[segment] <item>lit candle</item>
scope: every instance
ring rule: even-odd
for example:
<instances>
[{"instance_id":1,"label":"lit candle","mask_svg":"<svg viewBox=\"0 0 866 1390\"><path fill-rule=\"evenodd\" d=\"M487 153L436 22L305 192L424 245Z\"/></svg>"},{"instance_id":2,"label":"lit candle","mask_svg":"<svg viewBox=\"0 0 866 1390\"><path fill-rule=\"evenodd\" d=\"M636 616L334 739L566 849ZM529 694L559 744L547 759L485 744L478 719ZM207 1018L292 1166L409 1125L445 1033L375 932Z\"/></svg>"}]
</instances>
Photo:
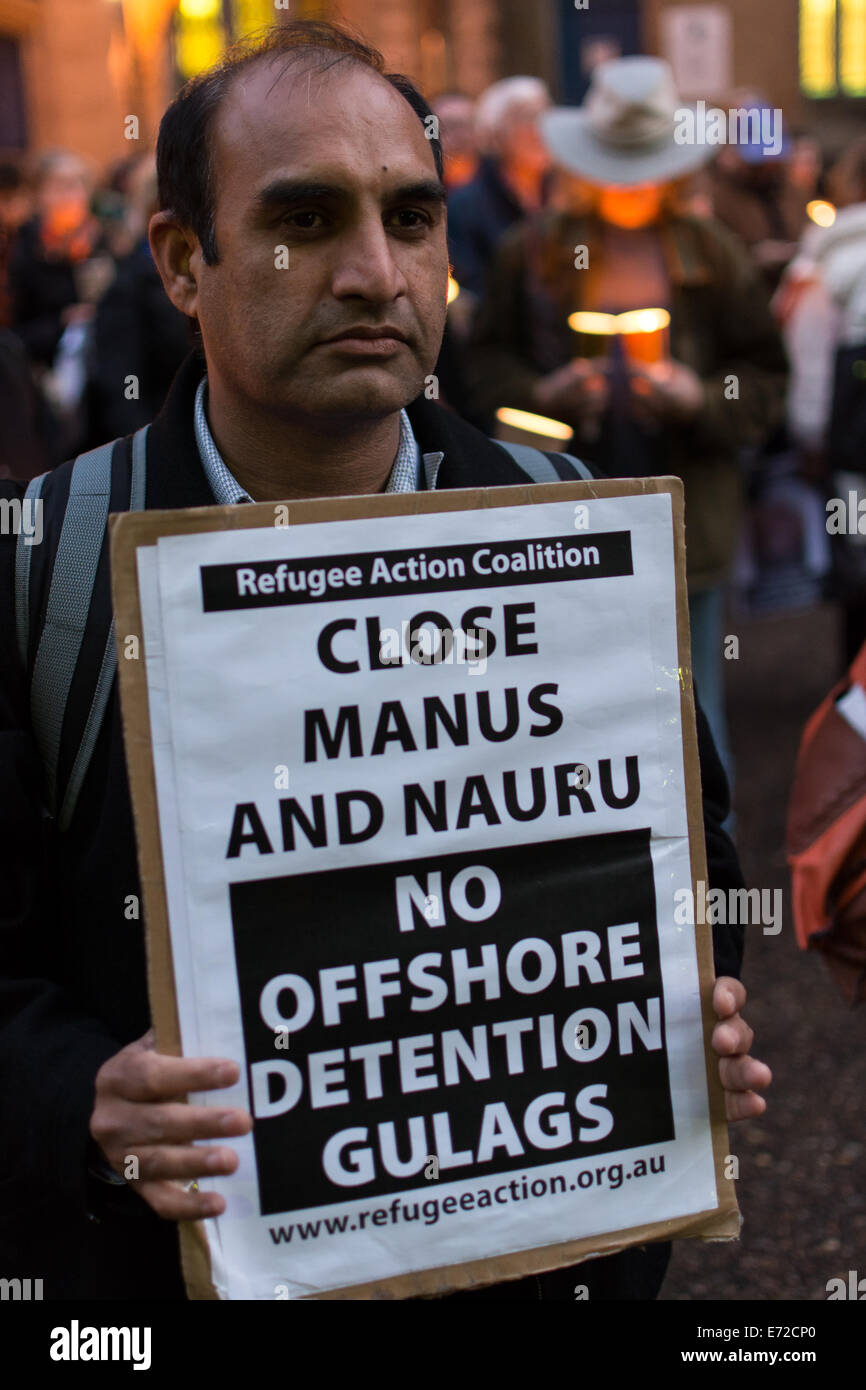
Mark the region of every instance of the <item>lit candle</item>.
<instances>
[{"instance_id":1,"label":"lit candle","mask_svg":"<svg viewBox=\"0 0 866 1390\"><path fill-rule=\"evenodd\" d=\"M497 437L515 443L529 442L537 447L545 441L555 444L572 441L573 429L563 422L521 410L510 408L501 408L495 413L498 424Z\"/></svg>"},{"instance_id":2,"label":"lit candle","mask_svg":"<svg viewBox=\"0 0 866 1390\"><path fill-rule=\"evenodd\" d=\"M832 226L836 219L837 211L833 204L824 200L813 200L807 204L806 211L810 219L819 226L824 227Z\"/></svg>"},{"instance_id":3,"label":"lit candle","mask_svg":"<svg viewBox=\"0 0 866 1390\"><path fill-rule=\"evenodd\" d=\"M667 310L656 308L628 311L618 316L618 331L622 335L625 354L629 360L644 363L665 362L669 360L669 335L670 315Z\"/></svg>"},{"instance_id":4,"label":"lit candle","mask_svg":"<svg viewBox=\"0 0 866 1390\"><path fill-rule=\"evenodd\" d=\"M589 357L606 355L608 345L607 340L615 336L621 339L624 353L629 360L647 363L667 361L669 357L669 335L670 315L667 310L659 308L646 308L622 312L616 315L584 311L573 312L568 321L572 330L590 340L590 348L583 355Z\"/></svg>"}]
</instances>

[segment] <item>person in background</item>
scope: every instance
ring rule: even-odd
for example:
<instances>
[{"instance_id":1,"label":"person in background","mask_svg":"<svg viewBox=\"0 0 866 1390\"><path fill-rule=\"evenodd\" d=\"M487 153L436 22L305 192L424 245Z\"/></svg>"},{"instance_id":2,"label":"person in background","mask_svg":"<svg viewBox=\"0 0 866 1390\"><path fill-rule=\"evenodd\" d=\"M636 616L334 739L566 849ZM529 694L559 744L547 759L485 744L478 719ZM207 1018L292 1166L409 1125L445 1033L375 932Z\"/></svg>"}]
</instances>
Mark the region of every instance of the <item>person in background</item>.
<instances>
[{"instance_id":1,"label":"person in background","mask_svg":"<svg viewBox=\"0 0 866 1390\"><path fill-rule=\"evenodd\" d=\"M21 227L28 221L32 214L32 199L22 168L15 162L5 161L0 164L0 328L7 328L11 325L12 309L8 278L11 255Z\"/></svg>"},{"instance_id":2,"label":"person in background","mask_svg":"<svg viewBox=\"0 0 866 1390\"><path fill-rule=\"evenodd\" d=\"M439 384L440 400L474 425L489 434L493 423L484 412L476 411L471 394L466 388L465 371L466 337L475 301L472 291L459 281L454 287L454 298L449 305L440 354L435 369L435 375ZM453 196L457 190L465 188L478 175L480 159L476 122L476 102L460 93L445 93L431 100L431 106L439 122L439 137L442 144L444 161L443 180L451 196L449 219L453 222ZM448 250L453 260L453 245Z\"/></svg>"},{"instance_id":3,"label":"person in background","mask_svg":"<svg viewBox=\"0 0 866 1390\"><path fill-rule=\"evenodd\" d=\"M787 186L801 198L803 208L812 200L820 196L820 190L823 179L824 159L821 144L817 139L805 132L793 134L787 165Z\"/></svg>"},{"instance_id":4,"label":"person in background","mask_svg":"<svg viewBox=\"0 0 866 1390\"><path fill-rule=\"evenodd\" d=\"M156 159L151 155L139 161L129 174L121 239L132 248L118 263L116 276L96 308L89 348L88 427L93 443L131 433L152 419L162 406L175 373L193 345L187 321L166 296L150 250L147 233L148 222L158 207Z\"/></svg>"},{"instance_id":5,"label":"person in background","mask_svg":"<svg viewBox=\"0 0 866 1390\"><path fill-rule=\"evenodd\" d=\"M562 421L575 430L574 450L612 476L677 474L684 482L693 668L697 687L722 759L731 775L723 687L722 626L724 587L737 543L741 510L740 449L760 442L783 412L786 366L784 350L757 275L735 238L716 222L683 214L679 203L682 182L713 152L705 143L679 144L674 140L675 114L681 106L667 62L631 56L598 66L582 109L557 109L542 118L542 130L561 171L556 188L556 206L508 234L502 243L475 318L467 361L479 409L517 408ZM648 307L670 314L669 347L660 336L654 360L635 361L624 355L622 341L575 334L568 321L576 311L615 314ZM590 354L611 343L607 361Z\"/></svg>"},{"instance_id":6,"label":"person in background","mask_svg":"<svg viewBox=\"0 0 866 1390\"><path fill-rule=\"evenodd\" d=\"M117 261L133 250L128 233L128 219L126 215L133 178L140 165L149 163L153 156L140 154L128 154L110 164L94 190L90 206L101 228L109 250Z\"/></svg>"},{"instance_id":7,"label":"person in background","mask_svg":"<svg viewBox=\"0 0 866 1390\"><path fill-rule=\"evenodd\" d=\"M826 187L839 211L830 227L809 224L772 304L782 326L792 367L787 406L788 429L806 477L826 482L830 493L848 501L852 491L860 499L866 498L866 385L863 362L866 357L866 136L850 145L829 171ZM866 538L856 534L831 534L832 590L842 609L842 661L847 669L866 640Z\"/></svg>"},{"instance_id":8,"label":"person in background","mask_svg":"<svg viewBox=\"0 0 866 1390\"><path fill-rule=\"evenodd\" d=\"M453 193L449 201L449 251L455 277L463 290L477 296L483 291L485 275L497 245L505 231L541 207L551 160L538 128L539 117L550 105L550 94L544 82L532 77L511 77L495 83L482 94L477 106L477 128L482 157L475 177Z\"/></svg>"},{"instance_id":9,"label":"person in background","mask_svg":"<svg viewBox=\"0 0 866 1390\"><path fill-rule=\"evenodd\" d=\"M776 288L784 268L792 258L805 221L807 200L802 187L806 148L795 152L789 140L785 137L777 154L756 137L756 122L750 121L749 129L752 137L749 141L720 146L711 170L712 198L715 217L737 235L745 244L753 261L771 292ZM775 132L779 117L758 94L736 91L729 102L732 109L755 112L761 117L762 125ZM769 126L763 113L770 115Z\"/></svg>"},{"instance_id":10,"label":"person in background","mask_svg":"<svg viewBox=\"0 0 866 1390\"><path fill-rule=\"evenodd\" d=\"M90 211L92 180L86 163L74 153L58 150L44 154L37 165L35 180L36 215L21 227L10 261L9 278L12 303L12 327L25 346L33 364L46 369L51 368L64 330L69 324L85 322L92 318L93 305L83 301L76 270L103 248L101 227Z\"/></svg>"},{"instance_id":11,"label":"person in background","mask_svg":"<svg viewBox=\"0 0 866 1390\"><path fill-rule=\"evenodd\" d=\"M0 434L0 478L26 482L62 462L62 432L48 402L33 378L26 352L19 338L9 328L0 328L0 418L3 424Z\"/></svg>"},{"instance_id":12,"label":"person in background","mask_svg":"<svg viewBox=\"0 0 866 1390\"><path fill-rule=\"evenodd\" d=\"M439 122L439 137L443 147L444 161L443 181L450 193L468 183L474 177L478 169L479 157L475 123L475 101L462 93L444 93L431 100L431 107Z\"/></svg>"}]
</instances>

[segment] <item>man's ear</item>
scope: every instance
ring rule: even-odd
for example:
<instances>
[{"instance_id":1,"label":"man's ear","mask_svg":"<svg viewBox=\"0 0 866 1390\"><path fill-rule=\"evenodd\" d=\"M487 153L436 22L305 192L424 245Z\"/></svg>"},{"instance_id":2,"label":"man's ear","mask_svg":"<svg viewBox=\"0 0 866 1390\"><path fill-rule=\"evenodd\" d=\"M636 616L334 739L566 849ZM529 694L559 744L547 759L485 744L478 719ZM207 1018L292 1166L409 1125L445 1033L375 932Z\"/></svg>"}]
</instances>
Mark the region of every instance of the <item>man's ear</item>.
<instances>
[{"instance_id":1,"label":"man's ear","mask_svg":"<svg viewBox=\"0 0 866 1390\"><path fill-rule=\"evenodd\" d=\"M189 317L196 317L198 309L198 294L197 275L202 263L200 244L194 234L180 225L169 212L159 211L151 217L148 230L150 248L167 296L175 307Z\"/></svg>"}]
</instances>

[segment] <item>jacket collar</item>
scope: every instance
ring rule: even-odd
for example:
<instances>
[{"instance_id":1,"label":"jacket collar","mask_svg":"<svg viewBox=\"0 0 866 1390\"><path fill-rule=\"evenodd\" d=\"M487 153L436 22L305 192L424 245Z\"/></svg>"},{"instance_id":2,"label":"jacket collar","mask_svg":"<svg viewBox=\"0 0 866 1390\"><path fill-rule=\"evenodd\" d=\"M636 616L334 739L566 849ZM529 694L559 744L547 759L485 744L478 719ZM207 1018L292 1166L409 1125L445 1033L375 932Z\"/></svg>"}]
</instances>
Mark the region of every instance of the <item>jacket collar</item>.
<instances>
[{"instance_id":1,"label":"jacket collar","mask_svg":"<svg viewBox=\"0 0 866 1390\"><path fill-rule=\"evenodd\" d=\"M199 457L194 430L194 397L205 366L198 350L190 353L177 372L165 402L148 433L147 507L178 508L214 505L214 499ZM527 483L526 475L503 449L447 408L421 395L406 408L422 455L443 454L436 480L437 490Z\"/></svg>"},{"instance_id":2,"label":"jacket collar","mask_svg":"<svg viewBox=\"0 0 866 1390\"><path fill-rule=\"evenodd\" d=\"M198 453L194 430L194 408L195 394L204 369L204 362L198 350L192 350L184 360L174 378L163 406L151 424L147 440L147 483L146 504L148 508L183 508L214 505L214 499Z\"/></svg>"},{"instance_id":3,"label":"jacket collar","mask_svg":"<svg viewBox=\"0 0 866 1390\"><path fill-rule=\"evenodd\" d=\"M440 465L436 485L437 490L512 485L527 482L527 476L517 465L508 453L477 429L448 408L421 395L406 408L422 454L441 452L444 456Z\"/></svg>"}]
</instances>

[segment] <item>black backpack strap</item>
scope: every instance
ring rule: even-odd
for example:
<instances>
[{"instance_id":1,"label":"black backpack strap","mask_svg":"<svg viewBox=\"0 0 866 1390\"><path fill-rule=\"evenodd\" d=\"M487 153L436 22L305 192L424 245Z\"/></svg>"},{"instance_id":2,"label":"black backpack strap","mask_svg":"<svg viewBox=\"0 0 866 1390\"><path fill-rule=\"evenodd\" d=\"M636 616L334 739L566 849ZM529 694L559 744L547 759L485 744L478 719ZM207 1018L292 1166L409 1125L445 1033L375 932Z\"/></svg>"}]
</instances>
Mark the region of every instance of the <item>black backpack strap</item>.
<instances>
[{"instance_id":1,"label":"black backpack strap","mask_svg":"<svg viewBox=\"0 0 866 1390\"><path fill-rule=\"evenodd\" d=\"M49 811L57 813L57 774L62 728L69 692L81 648L97 568L102 548L110 500L112 442L77 457L70 478L69 493L53 568L45 616L34 663L30 691L31 723L44 766Z\"/></svg>"},{"instance_id":2,"label":"black backpack strap","mask_svg":"<svg viewBox=\"0 0 866 1390\"><path fill-rule=\"evenodd\" d=\"M114 622L112 618L98 677L84 731L66 787L59 817L60 830L67 829L71 821L84 777L89 766L103 720L116 671L117 659ZM146 441L148 426L144 426L132 438L132 468L129 511L144 509L146 482ZM91 579L90 590L92 594L93 583ZM109 475L111 461L109 455Z\"/></svg>"},{"instance_id":3,"label":"black backpack strap","mask_svg":"<svg viewBox=\"0 0 866 1390\"><path fill-rule=\"evenodd\" d=\"M30 704L32 729L42 757L49 810L58 817L60 829L68 828L101 726L116 669L116 655L112 620L84 731L62 798L58 786L58 767L64 718L86 628L104 540L111 493L114 441L77 457L71 470L69 492L53 566L43 626L39 637L30 685ZM16 558L16 613L19 647L26 668L30 643L30 562L19 534ZM147 425L133 437L130 510L144 507Z\"/></svg>"},{"instance_id":4,"label":"black backpack strap","mask_svg":"<svg viewBox=\"0 0 866 1390\"><path fill-rule=\"evenodd\" d=\"M497 440L493 441L509 453L515 462L533 481L543 483L567 480L576 473L583 479L591 480L594 476L588 466L574 456L567 454L549 454L529 446ZM561 471L554 460L565 460L571 467L565 471Z\"/></svg>"},{"instance_id":5,"label":"black backpack strap","mask_svg":"<svg viewBox=\"0 0 866 1390\"><path fill-rule=\"evenodd\" d=\"M17 639L22 665L26 671L29 663L30 627L30 578L32 554L32 537L29 545L22 525L19 529L16 544L15 571L15 610ZM29 482L22 505L32 510L42 505L41 494L48 473L44 473Z\"/></svg>"}]
</instances>

